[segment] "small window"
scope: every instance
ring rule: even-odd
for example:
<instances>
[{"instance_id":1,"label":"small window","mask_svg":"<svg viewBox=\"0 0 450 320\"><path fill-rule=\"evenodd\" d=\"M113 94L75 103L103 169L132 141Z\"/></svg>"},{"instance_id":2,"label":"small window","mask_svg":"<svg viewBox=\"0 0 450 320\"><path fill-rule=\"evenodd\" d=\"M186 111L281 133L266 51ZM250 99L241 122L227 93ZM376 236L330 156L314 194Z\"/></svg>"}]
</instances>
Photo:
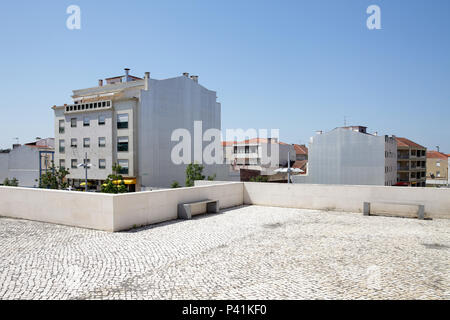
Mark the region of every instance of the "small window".
<instances>
[{"instance_id":1,"label":"small window","mask_svg":"<svg viewBox=\"0 0 450 320\"><path fill-rule=\"evenodd\" d=\"M436 164L437 167L440 167L440 161L437 161Z\"/></svg>"},{"instance_id":2,"label":"small window","mask_svg":"<svg viewBox=\"0 0 450 320\"><path fill-rule=\"evenodd\" d=\"M90 138L84 138L83 141L83 147L85 148L89 148L90 146Z\"/></svg>"},{"instance_id":3,"label":"small window","mask_svg":"<svg viewBox=\"0 0 450 320\"><path fill-rule=\"evenodd\" d=\"M129 172L128 160L118 160L118 164L121 168L119 172L119 174L128 174Z\"/></svg>"},{"instance_id":4,"label":"small window","mask_svg":"<svg viewBox=\"0 0 450 320\"><path fill-rule=\"evenodd\" d=\"M124 129L128 128L128 124L129 118L128 114L118 114L117 119L117 128L120 129Z\"/></svg>"},{"instance_id":5,"label":"small window","mask_svg":"<svg viewBox=\"0 0 450 320\"><path fill-rule=\"evenodd\" d=\"M120 152L128 152L128 137L118 137L117 148L119 153Z\"/></svg>"},{"instance_id":6,"label":"small window","mask_svg":"<svg viewBox=\"0 0 450 320\"><path fill-rule=\"evenodd\" d=\"M99 125L105 125L106 119L104 115L99 115L98 122Z\"/></svg>"},{"instance_id":7,"label":"small window","mask_svg":"<svg viewBox=\"0 0 450 320\"><path fill-rule=\"evenodd\" d=\"M59 166L61 169L65 169L65 159L60 159L59 162Z\"/></svg>"},{"instance_id":8,"label":"small window","mask_svg":"<svg viewBox=\"0 0 450 320\"><path fill-rule=\"evenodd\" d=\"M104 159L99 159L99 169L106 169L106 160Z\"/></svg>"},{"instance_id":9,"label":"small window","mask_svg":"<svg viewBox=\"0 0 450 320\"><path fill-rule=\"evenodd\" d=\"M77 126L77 118L71 118L71 126L72 128L76 128Z\"/></svg>"},{"instance_id":10,"label":"small window","mask_svg":"<svg viewBox=\"0 0 450 320\"><path fill-rule=\"evenodd\" d=\"M59 151L60 153L64 153L65 151L65 140L59 140Z\"/></svg>"},{"instance_id":11,"label":"small window","mask_svg":"<svg viewBox=\"0 0 450 320\"><path fill-rule=\"evenodd\" d=\"M106 145L106 138L104 137L99 137L98 146L101 147L105 147Z\"/></svg>"},{"instance_id":12,"label":"small window","mask_svg":"<svg viewBox=\"0 0 450 320\"><path fill-rule=\"evenodd\" d=\"M440 171L437 171L436 173L436 177L441 177Z\"/></svg>"},{"instance_id":13,"label":"small window","mask_svg":"<svg viewBox=\"0 0 450 320\"><path fill-rule=\"evenodd\" d=\"M89 165L90 163L90 159L83 159L83 163L86 165Z\"/></svg>"},{"instance_id":14,"label":"small window","mask_svg":"<svg viewBox=\"0 0 450 320\"><path fill-rule=\"evenodd\" d=\"M83 122L83 126L85 127L90 126L90 119L88 117L84 117Z\"/></svg>"},{"instance_id":15,"label":"small window","mask_svg":"<svg viewBox=\"0 0 450 320\"><path fill-rule=\"evenodd\" d=\"M76 138L72 138L71 141L71 147L73 148L77 148L77 139Z\"/></svg>"},{"instance_id":16,"label":"small window","mask_svg":"<svg viewBox=\"0 0 450 320\"><path fill-rule=\"evenodd\" d=\"M59 120L59 132L60 134L64 134L65 131L64 120Z\"/></svg>"},{"instance_id":17,"label":"small window","mask_svg":"<svg viewBox=\"0 0 450 320\"><path fill-rule=\"evenodd\" d=\"M77 160L78 159L71 159L71 167L72 169L76 169L77 167L77 163L78 165Z\"/></svg>"},{"instance_id":18,"label":"small window","mask_svg":"<svg viewBox=\"0 0 450 320\"><path fill-rule=\"evenodd\" d=\"M234 152L233 150L234 154L237 154L237 150L238 150L237 146L234 146Z\"/></svg>"},{"instance_id":19,"label":"small window","mask_svg":"<svg viewBox=\"0 0 450 320\"><path fill-rule=\"evenodd\" d=\"M245 146L245 152L247 155L250 151L250 147L249 146Z\"/></svg>"}]
</instances>

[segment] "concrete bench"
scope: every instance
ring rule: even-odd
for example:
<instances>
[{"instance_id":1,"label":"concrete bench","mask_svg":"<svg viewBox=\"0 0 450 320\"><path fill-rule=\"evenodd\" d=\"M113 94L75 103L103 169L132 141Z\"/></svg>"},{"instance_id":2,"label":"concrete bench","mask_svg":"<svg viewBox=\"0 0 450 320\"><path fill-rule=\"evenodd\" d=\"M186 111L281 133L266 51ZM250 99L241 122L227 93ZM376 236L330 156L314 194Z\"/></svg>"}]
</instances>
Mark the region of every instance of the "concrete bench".
<instances>
[{"instance_id":1,"label":"concrete bench","mask_svg":"<svg viewBox=\"0 0 450 320\"><path fill-rule=\"evenodd\" d=\"M363 205L363 214L368 217L371 213L371 204L376 203L380 204L384 204L392 206L408 206L417 207L417 218L422 220L425 219L425 211L424 206L423 204L411 203L394 202L382 201L374 201L370 202L364 202ZM396 216L410 217L410 216L403 214L399 214ZM393 215L388 215L391 216Z\"/></svg>"},{"instance_id":2,"label":"concrete bench","mask_svg":"<svg viewBox=\"0 0 450 320\"><path fill-rule=\"evenodd\" d=\"M211 200L207 199L207 200L198 201L194 202L178 204L178 218L183 219L191 219L193 215L205 213L219 213L219 200Z\"/></svg>"}]
</instances>

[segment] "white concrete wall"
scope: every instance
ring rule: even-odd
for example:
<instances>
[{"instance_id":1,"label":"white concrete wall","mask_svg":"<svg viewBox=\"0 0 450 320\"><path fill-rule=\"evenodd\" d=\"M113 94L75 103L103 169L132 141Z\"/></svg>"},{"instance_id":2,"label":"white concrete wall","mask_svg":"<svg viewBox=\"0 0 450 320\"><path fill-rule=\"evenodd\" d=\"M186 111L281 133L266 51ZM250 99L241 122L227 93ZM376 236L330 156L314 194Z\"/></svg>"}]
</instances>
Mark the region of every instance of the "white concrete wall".
<instances>
[{"instance_id":1,"label":"white concrete wall","mask_svg":"<svg viewBox=\"0 0 450 320\"><path fill-rule=\"evenodd\" d=\"M114 198L114 231L126 230L136 226L147 225L177 219L178 204L199 201L207 199L219 200L220 208L226 208L241 205L243 204L243 184L239 182L222 184L214 184L189 188L182 188L117 195Z\"/></svg>"},{"instance_id":2,"label":"white concrete wall","mask_svg":"<svg viewBox=\"0 0 450 320\"><path fill-rule=\"evenodd\" d=\"M450 218L450 189L424 188L408 188L376 186L332 185L290 184L258 183L244 182L244 203L253 205L274 206L311 209L344 211L357 213L363 211L363 202L369 202L384 201L423 204L425 205L425 216L431 218ZM391 212L400 214L407 213L404 206L390 206Z\"/></svg>"},{"instance_id":3,"label":"white concrete wall","mask_svg":"<svg viewBox=\"0 0 450 320\"><path fill-rule=\"evenodd\" d=\"M54 190L7 187L0 187L0 216L32 220L66 225L108 231L113 231L113 196L108 194L74 192Z\"/></svg>"}]
</instances>

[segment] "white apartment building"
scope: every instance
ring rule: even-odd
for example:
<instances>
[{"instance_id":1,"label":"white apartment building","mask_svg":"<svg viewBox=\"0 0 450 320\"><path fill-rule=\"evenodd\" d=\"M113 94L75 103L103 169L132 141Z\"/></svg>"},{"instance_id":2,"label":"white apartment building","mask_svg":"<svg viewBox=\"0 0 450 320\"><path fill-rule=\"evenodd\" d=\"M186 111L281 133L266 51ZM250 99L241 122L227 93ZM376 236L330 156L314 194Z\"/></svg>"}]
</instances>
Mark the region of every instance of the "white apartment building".
<instances>
[{"instance_id":1,"label":"white apartment building","mask_svg":"<svg viewBox=\"0 0 450 320\"><path fill-rule=\"evenodd\" d=\"M237 142L230 141L222 142L224 153L225 162L231 166L231 170L236 171L243 169L256 170L261 171L261 175L271 175L275 173L275 170L281 167L288 167L288 156L292 165L296 159L296 153L293 145L288 144L281 142L276 138L254 138L243 141ZM275 163L266 163L263 158L272 157L272 151L274 147L278 147L277 154L277 159L273 159Z\"/></svg>"},{"instance_id":2,"label":"white apartment building","mask_svg":"<svg viewBox=\"0 0 450 320\"><path fill-rule=\"evenodd\" d=\"M171 149L177 142L171 142L171 134L175 129L184 128L193 134L194 121L202 121L203 131L212 128L220 129L221 123L220 113L221 105L217 101L216 92L207 89L198 83L198 76L190 76L186 73L178 77L161 80L151 79L149 71L141 78L129 75L129 69L125 69L125 74L107 79L105 85L101 79L96 87L72 91L73 103L54 107L56 148L55 161L57 166L66 167L70 170L69 180L76 188L85 181L85 170L77 165L83 163L86 156L91 166L88 170L88 180L97 190L112 171L113 164L119 164L122 168L122 174L131 191L144 189L150 187L169 187L173 181L177 181L184 186L186 165L175 165L171 160ZM217 165L205 166L204 175L218 173Z\"/></svg>"},{"instance_id":3,"label":"white apartment building","mask_svg":"<svg viewBox=\"0 0 450 320\"><path fill-rule=\"evenodd\" d=\"M309 146L308 163L307 175L293 176L294 183L328 184L369 185L394 186L397 182L397 142L395 137L383 136L367 133L367 128L362 126L351 126L338 128L326 133L319 131L317 135L311 138Z\"/></svg>"},{"instance_id":4,"label":"white apartment building","mask_svg":"<svg viewBox=\"0 0 450 320\"><path fill-rule=\"evenodd\" d=\"M54 138L38 138L33 142L27 143L23 145L19 144L14 144L12 149L0 150L0 185L6 178L10 179L17 178L20 187L38 187L40 178L43 173L51 169L54 156Z\"/></svg>"}]
</instances>

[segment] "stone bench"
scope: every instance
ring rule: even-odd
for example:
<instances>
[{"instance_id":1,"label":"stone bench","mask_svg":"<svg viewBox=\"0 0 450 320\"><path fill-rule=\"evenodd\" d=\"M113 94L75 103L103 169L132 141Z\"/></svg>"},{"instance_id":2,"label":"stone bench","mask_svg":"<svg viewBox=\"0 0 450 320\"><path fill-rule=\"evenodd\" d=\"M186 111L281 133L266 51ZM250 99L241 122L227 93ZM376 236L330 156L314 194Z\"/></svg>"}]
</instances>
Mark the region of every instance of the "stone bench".
<instances>
[{"instance_id":1,"label":"stone bench","mask_svg":"<svg viewBox=\"0 0 450 320\"><path fill-rule=\"evenodd\" d=\"M363 213L366 217L367 216L371 215L371 206L373 203L384 204L390 206L404 206L417 207L417 218L422 220L425 219L425 211L424 206L423 204L411 203L396 202L382 201L373 201L371 202L364 202L363 205ZM409 216L405 214L391 215L389 213L389 216L391 216L413 217L414 216Z\"/></svg>"},{"instance_id":2,"label":"stone bench","mask_svg":"<svg viewBox=\"0 0 450 320\"><path fill-rule=\"evenodd\" d=\"M219 200L211 200L207 199L207 200L198 201L194 202L178 204L178 219L191 219L193 215L205 213L219 213Z\"/></svg>"}]
</instances>

